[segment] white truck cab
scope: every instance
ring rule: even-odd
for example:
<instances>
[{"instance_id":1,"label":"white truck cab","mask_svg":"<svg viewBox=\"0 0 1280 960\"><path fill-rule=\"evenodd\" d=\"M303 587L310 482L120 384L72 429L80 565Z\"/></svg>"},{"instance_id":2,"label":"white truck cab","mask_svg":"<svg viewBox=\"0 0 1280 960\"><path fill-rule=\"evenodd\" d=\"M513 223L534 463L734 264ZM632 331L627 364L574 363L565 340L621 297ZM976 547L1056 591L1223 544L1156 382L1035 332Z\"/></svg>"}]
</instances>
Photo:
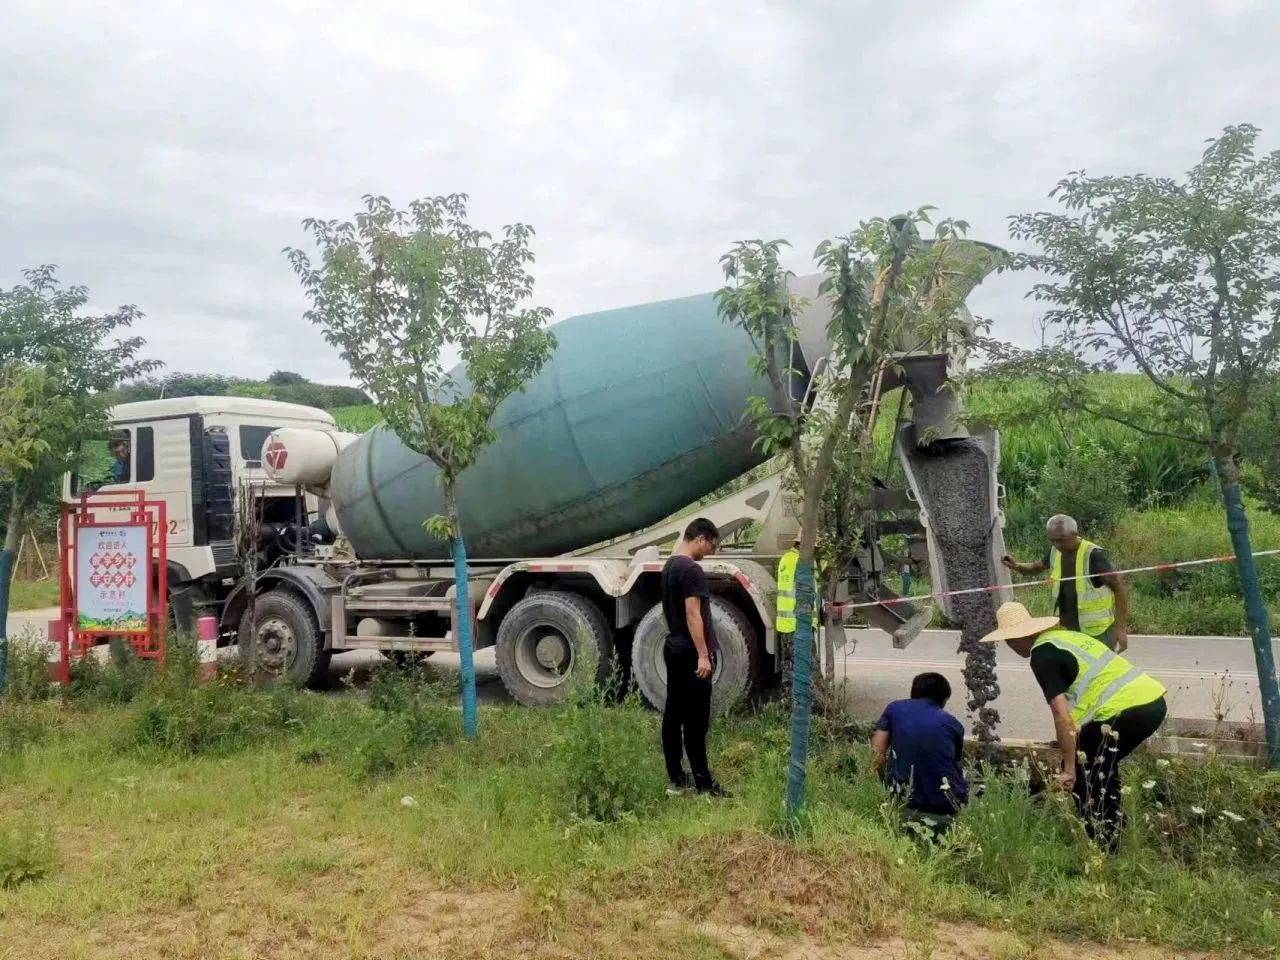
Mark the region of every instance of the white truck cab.
<instances>
[{"instance_id":1,"label":"white truck cab","mask_svg":"<svg viewBox=\"0 0 1280 960\"><path fill-rule=\"evenodd\" d=\"M298 510L296 488L273 482L259 460L266 437L281 427L298 427L336 433L334 418L322 409L263 399L235 397L178 397L121 404L111 409L111 437L106 442L108 459L83 469L85 476L70 474L64 479L63 499L71 503L86 491L142 491L148 499L165 501L170 598L178 623L193 622L196 607L222 602L241 568L237 550L237 504L241 491L251 484L263 509L262 522L291 523ZM305 506L310 511L317 507L313 501Z\"/></svg>"}]
</instances>

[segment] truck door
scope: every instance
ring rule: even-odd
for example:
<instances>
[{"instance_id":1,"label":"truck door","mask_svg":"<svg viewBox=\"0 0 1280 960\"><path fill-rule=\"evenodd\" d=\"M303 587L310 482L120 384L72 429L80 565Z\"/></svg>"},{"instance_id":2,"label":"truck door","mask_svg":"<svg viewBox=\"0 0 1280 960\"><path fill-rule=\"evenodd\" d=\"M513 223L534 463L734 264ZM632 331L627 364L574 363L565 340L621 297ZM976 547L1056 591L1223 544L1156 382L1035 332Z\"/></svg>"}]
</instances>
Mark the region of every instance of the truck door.
<instances>
[{"instance_id":1,"label":"truck door","mask_svg":"<svg viewBox=\"0 0 1280 960\"><path fill-rule=\"evenodd\" d=\"M181 418L117 425L106 443L95 442L87 453L83 473L72 481L71 495L92 490L109 491L140 490L148 500L162 500L166 506L166 536L170 549L192 546L189 458L188 420Z\"/></svg>"}]
</instances>

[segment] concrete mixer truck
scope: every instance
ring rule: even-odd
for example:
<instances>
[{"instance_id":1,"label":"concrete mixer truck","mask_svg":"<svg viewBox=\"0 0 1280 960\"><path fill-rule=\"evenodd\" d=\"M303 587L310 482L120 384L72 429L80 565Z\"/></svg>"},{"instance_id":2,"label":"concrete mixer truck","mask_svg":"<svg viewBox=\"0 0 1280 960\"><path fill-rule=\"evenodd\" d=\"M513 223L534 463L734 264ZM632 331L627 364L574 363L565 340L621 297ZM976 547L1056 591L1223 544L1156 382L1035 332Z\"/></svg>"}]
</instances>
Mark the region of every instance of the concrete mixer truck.
<instances>
[{"instance_id":1,"label":"concrete mixer truck","mask_svg":"<svg viewBox=\"0 0 1280 960\"><path fill-rule=\"evenodd\" d=\"M470 596L476 648L493 647L500 679L515 700L530 705L561 701L576 678L604 679L620 667L656 707L666 698L659 582L663 550L674 542L695 506L735 542L703 563L713 588L712 617L721 652L714 679L715 702L722 707L752 694L776 676L780 659L774 625L775 561L796 535L799 510L781 467L743 485L740 479L764 465L744 403L765 390L747 364L753 347L745 332L720 320L712 294L568 318L555 326L559 348L540 374L499 408L494 423L497 437L458 483L461 520L470 555ZM121 405L112 412L117 430L129 433L133 464L124 484L169 501L170 608L178 629L191 629L197 616L216 615L224 642L237 641L256 669L307 684L320 681L337 651L374 650L402 659L456 650L458 608L448 546L425 532L423 520L444 510L434 464L405 447L385 424L358 436L341 432L325 411L249 398L182 398ZM927 433L931 469L946 462L946 445L961 442L987 465L972 484L971 499L995 533L985 553L991 577L999 574L998 440L991 432L972 437L958 421L953 391L939 389L951 370L965 361L962 345L907 346L884 369L862 415L876 417L880 395L904 385L915 399L913 420L898 424L898 448L910 485L897 491L881 483L873 492L863 550L838 576L833 602L863 601L859 616L906 646L932 611L895 597L883 576L892 566L882 547L883 536L907 534L916 563L929 560L935 584L947 582L941 546L930 534L930 484L917 482L912 463ZM797 390L807 403L822 403L828 311L814 276L790 278L792 289L810 303L797 322ZM841 631L840 617L828 616L827 630ZM75 497L79 481L71 477L65 495ZM737 479L737 489L706 501Z\"/></svg>"}]
</instances>

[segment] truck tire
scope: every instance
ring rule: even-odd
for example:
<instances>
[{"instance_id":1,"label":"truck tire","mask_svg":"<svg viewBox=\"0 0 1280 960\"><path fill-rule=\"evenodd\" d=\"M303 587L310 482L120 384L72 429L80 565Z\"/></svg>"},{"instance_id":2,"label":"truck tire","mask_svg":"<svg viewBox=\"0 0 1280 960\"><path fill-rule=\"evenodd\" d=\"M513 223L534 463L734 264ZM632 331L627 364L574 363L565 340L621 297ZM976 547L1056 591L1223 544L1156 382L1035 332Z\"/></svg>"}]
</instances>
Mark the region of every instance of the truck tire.
<instances>
[{"instance_id":1,"label":"truck tire","mask_svg":"<svg viewBox=\"0 0 1280 960\"><path fill-rule=\"evenodd\" d=\"M323 642L313 613L308 603L293 592L285 590L271 590L259 596L254 604L252 618L246 615L241 621L239 629L240 654L251 676L280 680L311 687L320 686L327 678L331 653L323 649Z\"/></svg>"},{"instance_id":2,"label":"truck tire","mask_svg":"<svg viewBox=\"0 0 1280 960\"><path fill-rule=\"evenodd\" d=\"M747 617L732 603L723 597L713 596L710 601L712 626L718 644L719 654L713 675L712 707L714 712L727 713L751 695L758 675L761 645ZM666 699L667 680L663 652L667 631L661 603L654 605L636 627L633 644L632 677L644 697L655 709L662 710Z\"/></svg>"},{"instance_id":3,"label":"truck tire","mask_svg":"<svg viewBox=\"0 0 1280 960\"><path fill-rule=\"evenodd\" d=\"M606 683L614 668L613 633L604 615L595 604L581 596L567 592L551 591L531 594L519 602L507 613L497 631L495 656L498 672L507 691L520 703L535 706L552 705L565 701L576 682Z\"/></svg>"}]
</instances>

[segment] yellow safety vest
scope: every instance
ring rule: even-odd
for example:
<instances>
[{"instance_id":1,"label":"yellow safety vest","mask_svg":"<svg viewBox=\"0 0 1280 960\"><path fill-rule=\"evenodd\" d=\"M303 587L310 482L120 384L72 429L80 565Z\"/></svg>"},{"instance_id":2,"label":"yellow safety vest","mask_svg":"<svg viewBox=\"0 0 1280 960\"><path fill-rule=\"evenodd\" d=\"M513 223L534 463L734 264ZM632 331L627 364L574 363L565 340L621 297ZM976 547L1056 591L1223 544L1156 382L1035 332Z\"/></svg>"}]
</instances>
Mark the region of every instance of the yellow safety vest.
<instances>
[{"instance_id":1,"label":"yellow safety vest","mask_svg":"<svg viewBox=\"0 0 1280 960\"><path fill-rule=\"evenodd\" d=\"M779 561L777 571L777 589L775 630L780 633L794 633L796 629L796 575L799 557L799 551L792 549L784 553Z\"/></svg>"},{"instance_id":2,"label":"yellow safety vest","mask_svg":"<svg viewBox=\"0 0 1280 960\"><path fill-rule=\"evenodd\" d=\"M1101 636L1115 621L1115 604L1113 591L1107 584L1097 588L1093 585L1092 578L1088 576L1090 555L1100 548L1092 542L1081 540L1076 551L1074 576L1081 579L1075 580L1077 612L1080 630L1092 637ZM1053 582L1052 591L1055 608L1058 602L1061 582L1063 577L1061 552L1054 546L1050 553L1050 575Z\"/></svg>"},{"instance_id":3,"label":"yellow safety vest","mask_svg":"<svg viewBox=\"0 0 1280 960\"><path fill-rule=\"evenodd\" d=\"M1083 633L1056 627L1040 635L1033 645L1033 652L1036 647L1051 645L1072 655L1078 663L1078 675L1065 694L1072 719L1078 729L1092 721L1104 721L1115 716L1123 710L1153 702L1166 693L1166 687L1108 648L1100 640Z\"/></svg>"},{"instance_id":4,"label":"yellow safety vest","mask_svg":"<svg viewBox=\"0 0 1280 960\"><path fill-rule=\"evenodd\" d=\"M775 631L781 633L794 633L796 629L796 576L799 559L799 552L792 548L781 556L777 570L777 591ZM817 581L815 579L815 593L812 620L815 631L819 628L820 601ZM816 578L820 578L828 566L826 563L819 563L815 572Z\"/></svg>"}]
</instances>

